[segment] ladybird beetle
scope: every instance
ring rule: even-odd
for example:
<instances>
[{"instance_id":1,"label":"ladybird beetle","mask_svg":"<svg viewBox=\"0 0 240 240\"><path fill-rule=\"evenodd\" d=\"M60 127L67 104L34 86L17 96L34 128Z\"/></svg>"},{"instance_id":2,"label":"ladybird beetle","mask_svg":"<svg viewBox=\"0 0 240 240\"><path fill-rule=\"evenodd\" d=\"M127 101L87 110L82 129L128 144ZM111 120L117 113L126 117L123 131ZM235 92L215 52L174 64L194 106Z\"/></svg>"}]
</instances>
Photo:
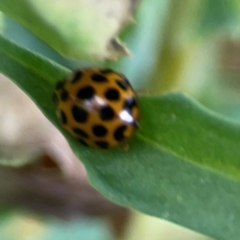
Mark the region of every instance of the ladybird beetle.
<instances>
[{"instance_id":1,"label":"ladybird beetle","mask_svg":"<svg viewBox=\"0 0 240 240\"><path fill-rule=\"evenodd\" d=\"M65 79L57 83L53 98L53 99L57 106L57 117L64 128L73 136L78 139L80 143L86 146L95 147L106 149L120 144L124 144L133 134L138 126L139 116L139 108L136 94L125 76L110 69L88 68L83 68L75 71Z\"/></svg>"}]
</instances>

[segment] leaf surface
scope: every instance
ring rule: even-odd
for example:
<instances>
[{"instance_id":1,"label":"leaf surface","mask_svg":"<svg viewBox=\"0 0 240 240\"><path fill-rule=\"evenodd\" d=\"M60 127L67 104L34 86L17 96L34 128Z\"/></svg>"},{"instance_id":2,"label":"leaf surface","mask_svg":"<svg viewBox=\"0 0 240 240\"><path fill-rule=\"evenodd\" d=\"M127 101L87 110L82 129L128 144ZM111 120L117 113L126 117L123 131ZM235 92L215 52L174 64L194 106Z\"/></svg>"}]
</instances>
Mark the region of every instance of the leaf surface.
<instances>
[{"instance_id":1,"label":"leaf surface","mask_svg":"<svg viewBox=\"0 0 240 240\"><path fill-rule=\"evenodd\" d=\"M118 203L154 216L160 217L187 227L220 240L238 240L240 216L240 182L240 124L226 119L209 111L188 97L181 94L172 93L161 96L140 96L140 102L142 117L139 131L130 141L130 151L124 152L120 147L110 150L95 150L82 146L65 132L58 123L55 114L55 107L51 101L51 97L56 81L67 75L70 71L46 59L30 52L0 37L0 71L9 77L25 91L35 102L44 113L66 137L74 152L85 165L92 185L109 198Z\"/></svg>"}]
</instances>

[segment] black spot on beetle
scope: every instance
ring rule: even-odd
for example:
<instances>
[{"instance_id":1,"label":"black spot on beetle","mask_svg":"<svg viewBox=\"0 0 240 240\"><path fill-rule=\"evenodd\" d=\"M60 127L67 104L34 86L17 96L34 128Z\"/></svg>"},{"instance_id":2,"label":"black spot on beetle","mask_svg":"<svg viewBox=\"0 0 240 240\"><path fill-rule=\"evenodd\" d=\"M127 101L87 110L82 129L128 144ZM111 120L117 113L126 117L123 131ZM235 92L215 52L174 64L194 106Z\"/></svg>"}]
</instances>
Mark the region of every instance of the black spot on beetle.
<instances>
[{"instance_id":1,"label":"black spot on beetle","mask_svg":"<svg viewBox=\"0 0 240 240\"><path fill-rule=\"evenodd\" d=\"M103 149L107 149L109 146L109 144L107 142L103 141L96 141L95 144L99 147Z\"/></svg>"},{"instance_id":2,"label":"black spot on beetle","mask_svg":"<svg viewBox=\"0 0 240 240\"><path fill-rule=\"evenodd\" d=\"M82 71L78 70L74 72L72 76L71 83L75 83L79 81L81 78L83 74Z\"/></svg>"},{"instance_id":3,"label":"black spot on beetle","mask_svg":"<svg viewBox=\"0 0 240 240\"><path fill-rule=\"evenodd\" d=\"M72 129L74 133L76 133L79 137L88 138L88 134L83 130L79 128L74 128Z\"/></svg>"},{"instance_id":4,"label":"black spot on beetle","mask_svg":"<svg viewBox=\"0 0 240 240\"><path fill-rule=\"evenodd\" d=\"M103 82L107 82L108 80L106 77L100 74L93 74L91 77L91 79L95 82L99 82L99 83Z\"/></svg>"},{"instance_id":5,"label":"black spot on beetle","mask_svg":"<svg viewBox=\"0 0 240 240\"><path fill-rule=\"evenodd\" d=\"M100 125L96 125L94 126L93 126L92 130L95 136L100 137L106 136L108 131L107 128L103 127L105 126Z\"/></svg>"},{"instance_id":6,"label":"black spot on beetle","mask_svg":"<svg viewBox=\"0 0 240 240\"><path fill-rule=\"evenodd\" d=\"M63 90L60 95L60 97L62 101L66 101L69 97L69 95L67 91L65 90Z\"/></svg>"},{"instance_id":7,"label":"black spot on beetle","mask_svg":"<svg viewBox=\"0 0 240 240\"><path fill-rule=\"evenodd\" d=\"M115 130L114 135L115 140L120 141L124 139L125 138L124 134L124 130L125 131L127 127L124 125L119 127Z\"/></svg>"},{"instance_id":8,"label":"black spot on beetle","mask_svg":"<svg viewBox=\"0 0 240 240\"><path fill-rule=\"evenodd\" d=\"M65 84L65 81L64 80L57 82L57 83L55 87L58 91L59 90L63 88Z\"/></svg>"},{"instance_id":9,"label":"black spot on beetle","mask_svg":"<svg viewBox=\"0 0 240 240\"><path fill-rule=\"evenodd\" d=\"M88 112L84 109L79 107L80 106L73 106L72 111L73 116L75 120L75 121L83 123L87 121L88 116Z\"/></svg>"},{"instance_id":10,"label":"black spot on beetle","mask_svg":"<svg viewBox=\"0 0 240 240\"><path fill-rule=\"evenodd\" d=\"M103 120L112 120L114 118L115 114L113 109L109 106L104 106L104 107L100 109L99 114L100 114L100 118Z\"/></svg>"},{"instance_id":11,"label":"black spot on beetle","mask_svg":"<svg viewBox=\"0 0 240 240\"><path fill-rule=\"evenodd\" d=\"M118 90L113 88L108 89L105 93L105 97L109 100L111 100L115 101L119 99L120 98L120 94Z\"/></svg>"},{"instance_id":12,"label":"black spot on beetle","mask_svg":"<svg viewBox=\"0 0 240 240\"><path fill-rule=\"evenodd\" d=\"M82 100L90 99L94 96L95 92L94 88L90 86L88 86L81 88L77 93L77 97Z\"/></svg>"}]
</instances>

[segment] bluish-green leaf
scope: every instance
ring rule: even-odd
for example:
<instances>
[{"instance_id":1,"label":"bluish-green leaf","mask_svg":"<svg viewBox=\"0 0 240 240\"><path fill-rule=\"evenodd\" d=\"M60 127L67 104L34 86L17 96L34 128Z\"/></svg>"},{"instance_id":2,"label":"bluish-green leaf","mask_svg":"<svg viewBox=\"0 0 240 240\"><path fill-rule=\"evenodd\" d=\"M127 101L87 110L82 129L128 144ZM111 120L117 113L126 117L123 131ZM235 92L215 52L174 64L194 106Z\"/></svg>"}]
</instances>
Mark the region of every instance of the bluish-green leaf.
<instances>
[{"instance_id":1,"label":"bluish-green leaf","mask_svg":"<svg viewBox=\"0 0 240 240\"><path fill-rule=\"evenodd\" d=\"M65 132L58 123L54 113L55 109L51 101L51 97L55 82L68 74L68 70L50 61L17 46L1 37L0 38L0 70L18 84L36 103L45 114L65 135L76 155L80 158L87 168L89 178L93 186L109 198L118 203L145 213L169 220L220 240L238 240L240 217L240 206L239 202L240 194L240 125L216 115L189 98L181 94L169 94L161 96L146 96L140 98L142 117L139 130L134 138L129 142L130 150L126 153L120 148L106 151L89 149L82 146Z\"/></svg>"}]
</instances>

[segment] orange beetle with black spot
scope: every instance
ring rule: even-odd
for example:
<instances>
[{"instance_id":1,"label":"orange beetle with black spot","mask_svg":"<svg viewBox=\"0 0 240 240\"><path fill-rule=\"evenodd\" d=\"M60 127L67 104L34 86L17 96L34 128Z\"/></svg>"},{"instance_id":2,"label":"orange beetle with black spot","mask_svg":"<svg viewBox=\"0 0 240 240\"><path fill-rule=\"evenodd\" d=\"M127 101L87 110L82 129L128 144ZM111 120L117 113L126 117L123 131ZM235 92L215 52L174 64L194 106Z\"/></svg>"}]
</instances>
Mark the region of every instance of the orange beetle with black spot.
<instances>
[{"instance_id":1,"label":"orange beetle with black spot","mask_svg":"<svg viewBox=\"0 0 240 240\"><path fill-rule=\"evenodd\" d=\"M136 94L125 76L110 69L88 68L83 68L75 71L63 81L57 83L53 99L57 106L57 117L64 128L81 143L86 146L95 147L106 149L121 144L125 144L135 131L138 125L139 119L139 108Z\"/></svg>"}]
</instances>

